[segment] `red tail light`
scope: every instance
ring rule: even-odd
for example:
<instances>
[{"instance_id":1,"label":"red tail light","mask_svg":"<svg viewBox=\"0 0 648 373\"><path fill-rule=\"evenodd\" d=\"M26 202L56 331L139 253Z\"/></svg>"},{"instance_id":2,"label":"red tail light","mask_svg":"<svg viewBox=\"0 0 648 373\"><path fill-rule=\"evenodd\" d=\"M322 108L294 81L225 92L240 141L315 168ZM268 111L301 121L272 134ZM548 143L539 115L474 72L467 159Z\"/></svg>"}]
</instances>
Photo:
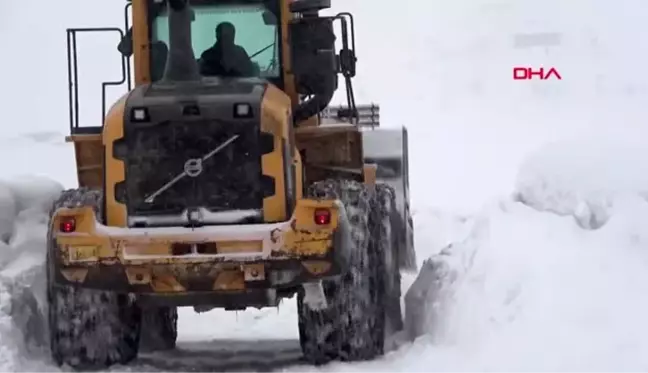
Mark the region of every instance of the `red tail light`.
<instances>
[{"instance_id":1,"label":"red tail light","mask_svg":"<svg viewBox=\"0 0 648 373\"><path fill-rule=\"evenodd\" d=\"M61 219L59 228L61 232L66 233L71 233L75 231L76 229L76 222L75 218L71 217L66 217Z\"/></svg>"},{"instance_id":2,"label":"red tail light","mask_svg":"<svg viewBox=\"0 0 648 373\"><path fill-rule=\"evenodd\" d=\"M330 224L331 220L331 212L327 209L316 209L314 213L314 220L317 225L326 225Z\"/></svg>"}]
</instances>

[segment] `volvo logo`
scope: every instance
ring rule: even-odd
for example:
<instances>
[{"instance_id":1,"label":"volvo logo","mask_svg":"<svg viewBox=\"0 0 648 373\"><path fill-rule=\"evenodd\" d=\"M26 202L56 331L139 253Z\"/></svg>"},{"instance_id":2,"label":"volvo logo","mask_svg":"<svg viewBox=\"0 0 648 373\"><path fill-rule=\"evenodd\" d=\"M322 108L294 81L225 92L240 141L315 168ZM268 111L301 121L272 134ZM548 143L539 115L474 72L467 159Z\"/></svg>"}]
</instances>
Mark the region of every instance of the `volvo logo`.
<instances>
[{"instance_id":1,"label":"volvo logo","mask_svg":"<svg viewBox=\"0 0 648 373\"><path fill-rule=\"evenodd\" d=\"M203 169L202 160L201 158L194 158L196 159L191 159L187 161L184 165L184 172L185 172L187 176L194 178L198 176L202 173Z\"/></svg>"},{"instance_id":2,"label":"volvo logo","mask_svg":"<svg viewBox=\"0 0 648 373\"><path fill-rule=\"evenodd\" d=\"M153 203L158 196L170 188L185 177L190 177L194 178L200 175L203 171L203 162L208 160L237 139L240 135L235 135L205 155L201 158L197 158L191 159L185 162L183 172L175 177L145 199L145 203Z\"/></svg>"}]
</instances>

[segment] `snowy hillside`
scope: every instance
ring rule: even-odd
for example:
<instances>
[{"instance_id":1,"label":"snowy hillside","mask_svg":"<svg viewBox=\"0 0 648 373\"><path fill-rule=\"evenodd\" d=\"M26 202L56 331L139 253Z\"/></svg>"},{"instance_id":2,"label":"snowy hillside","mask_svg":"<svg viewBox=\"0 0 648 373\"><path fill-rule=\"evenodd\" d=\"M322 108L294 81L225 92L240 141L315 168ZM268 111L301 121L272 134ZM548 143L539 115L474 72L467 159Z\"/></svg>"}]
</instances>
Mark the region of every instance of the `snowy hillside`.
<instances>
[{"instance_id":1,"label":"snowy hillside","mask_svg":"<svg viewBox=\"0 0 648 373\"><path fill-rule=\"evenodd\" d=\"M345 0L336 3L336 10L351 10L357 16L359 72L356 84L359 102L380 102L385 125L407 125L410 130L410 155L416 245L423 270L418 278L406 276L404 290L414 283L409 294L408 325L419 338L376 362L357 364L332 364L321 368L301 367L294 300L274 309L196 314L190 309L181 310L179 348L168 356L145 355L129 369L177 371L195 370L454 371L494 370L609 371L648 369L648 339L643 331L648 329L648 232L643 225L648 218L648 76L643 71L648 62L648 9L642 0L554 0L541 2L528 0L402 0L397 14L394 3L363 0ZM29 316L43 303L41 277L47 205L59 189L76 185L72 148L62 141L67 129L67 102L64 27L121 25L122 4L106 0L41 2L26 0L0 4L0 40L15 58L0 59L0 70L16 72L4 77L0 100L4 105L0 143L0 221L0 359L0 370L55 370L43 350L42 319ZM95 106L82 112L82 121L96 120L99 107L97 86L114 72L109 64L115 50L109 40L84 48L92 48L83 101ZM512 66L555 66L564 78L560 81L512 81ZM527 33L559 34L557 45L521 48L515 38ZM18 23L20 15L29 15L30 23Z\"/></svg>"}]
</instances>

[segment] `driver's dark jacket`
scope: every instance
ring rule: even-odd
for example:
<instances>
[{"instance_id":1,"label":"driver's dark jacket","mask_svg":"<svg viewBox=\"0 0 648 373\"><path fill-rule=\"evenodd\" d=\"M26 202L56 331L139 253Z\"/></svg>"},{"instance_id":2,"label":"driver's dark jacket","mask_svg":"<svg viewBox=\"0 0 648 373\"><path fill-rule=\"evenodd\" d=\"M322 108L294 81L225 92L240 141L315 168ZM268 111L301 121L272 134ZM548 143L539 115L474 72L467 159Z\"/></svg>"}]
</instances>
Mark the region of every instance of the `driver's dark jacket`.
<instances>
[{"instance_id":1,"label":"driver's dark jacket","mask_svg":"<svg viewBox=\"0 0 648 373\"><path fill-rule=\"evenodd\" d=\"M253 76L255 72L254 66L246 50L240 46L234 45L223 47L217 42L213 46L202 53L200 60L200 71L203 76Z\"/></svg>"}]
</instances>

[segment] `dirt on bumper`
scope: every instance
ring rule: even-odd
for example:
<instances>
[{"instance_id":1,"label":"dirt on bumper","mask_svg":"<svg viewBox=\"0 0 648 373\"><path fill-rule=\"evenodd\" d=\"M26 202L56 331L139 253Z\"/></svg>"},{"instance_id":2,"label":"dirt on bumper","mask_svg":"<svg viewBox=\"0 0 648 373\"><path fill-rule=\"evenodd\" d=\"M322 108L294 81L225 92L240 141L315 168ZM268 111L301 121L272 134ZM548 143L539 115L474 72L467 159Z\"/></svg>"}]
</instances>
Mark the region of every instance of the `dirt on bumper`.
<instances>
[{"instance_id":1,"label":"dirt on bumper","mask_svg":"<svg viewBox=\"0 0 648 373\"><path fill-rule=\"evenodd\" d=\"M286 288L317 279L337 274L345 263L346 219L343 209L334 201L300 200L290 220L281 223L193 228L130 228L109 227L98 223L92 208L59 209L52 220L55 229L63 219L75 218L76 230L72 233L57 232L54 236L55 283L76 284L91 288L138 293L157 293L177 294L199 292L244 292L256 289ZM327 209L331 211L330 223L323 225L316 224L312 217L315 209Z\"/></svg>"}]
</instances>

